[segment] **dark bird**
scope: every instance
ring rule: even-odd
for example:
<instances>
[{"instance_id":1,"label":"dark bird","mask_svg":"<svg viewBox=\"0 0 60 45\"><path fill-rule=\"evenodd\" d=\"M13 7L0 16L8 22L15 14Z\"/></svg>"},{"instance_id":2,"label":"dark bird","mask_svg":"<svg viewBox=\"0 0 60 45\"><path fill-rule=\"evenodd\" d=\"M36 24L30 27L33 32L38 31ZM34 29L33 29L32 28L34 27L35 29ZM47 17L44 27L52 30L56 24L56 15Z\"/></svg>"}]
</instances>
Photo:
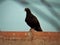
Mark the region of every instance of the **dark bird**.
<instances>
[{"instance_id":1,"label":"dark bird","mask_svg":"<svg viewBox=\"0 0 60 45\"><path fill-rule=\"evenodd\" d=\"M25 22L32 28L30 29L33 29L37 31L42 31L42 30L39 23L38 19L32 14L29 8L25 8L26 14Z\"/></svg>"}]
</instances>

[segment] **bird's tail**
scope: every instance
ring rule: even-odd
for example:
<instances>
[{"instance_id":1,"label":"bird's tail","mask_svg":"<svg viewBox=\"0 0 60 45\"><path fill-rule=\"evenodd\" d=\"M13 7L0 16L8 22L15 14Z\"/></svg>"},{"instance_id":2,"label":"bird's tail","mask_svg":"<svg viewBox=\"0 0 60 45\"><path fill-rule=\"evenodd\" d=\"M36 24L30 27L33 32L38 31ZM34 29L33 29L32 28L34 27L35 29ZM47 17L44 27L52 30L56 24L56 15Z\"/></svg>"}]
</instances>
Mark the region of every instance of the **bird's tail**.
<instances>
[{"instance_id":1,"label":"bird's tail","mask_svg":"<svg viewBox=\"0 0 60 45\"><path fill-rule=\"evenodd\" d=\"M42 31L42 29L40 28L35 28L36 31Z\"/></svg>"}]
</instances>

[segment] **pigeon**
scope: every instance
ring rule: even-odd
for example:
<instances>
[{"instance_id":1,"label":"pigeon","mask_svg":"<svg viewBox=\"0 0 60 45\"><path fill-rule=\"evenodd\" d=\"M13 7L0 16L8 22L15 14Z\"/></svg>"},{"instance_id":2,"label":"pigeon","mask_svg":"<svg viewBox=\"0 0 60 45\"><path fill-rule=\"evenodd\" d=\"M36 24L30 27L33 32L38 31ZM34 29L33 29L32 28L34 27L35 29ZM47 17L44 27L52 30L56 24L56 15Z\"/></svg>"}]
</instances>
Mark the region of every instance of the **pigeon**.
<instances>
[{"instance_id":1,"label":"pigeon","mask_svg":"<svg viewBox=\"0 0 60 45\"><path fill-rule=\"evenodd\" d=\"M29 8L25 8L26 16L25 21L28 26L30 26L30 28L35 30L36 31L42 31L42 29L41 28L38 20L37 17L32 14Z\"/></svg>"}]
</instances>

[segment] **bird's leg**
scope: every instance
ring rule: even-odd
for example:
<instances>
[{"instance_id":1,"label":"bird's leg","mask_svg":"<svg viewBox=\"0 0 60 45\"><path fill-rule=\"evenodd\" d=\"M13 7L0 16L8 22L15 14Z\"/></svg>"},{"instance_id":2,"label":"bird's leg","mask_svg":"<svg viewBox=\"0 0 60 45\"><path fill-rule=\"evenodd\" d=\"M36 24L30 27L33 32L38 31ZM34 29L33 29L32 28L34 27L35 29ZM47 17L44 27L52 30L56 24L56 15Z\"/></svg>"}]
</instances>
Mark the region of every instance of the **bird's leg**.
<instances>
[{"instance_id":1,"label":"bird's leg","mask_svg":"<svg viewBox=\"0 0 60 45\"><path fill-rule=\"evenodd\" d=\"M32 29L31 27L30 32Z\"/></svg>"},{"instance_id":2,"label":"bird's leg","mask_svg":"<svg viewBox=\"0 0 60 45\"><path fill-rule=\"evenodd\" d=\"M34 28L32 28L31 27L30 32L36 32Z\"/></svg>"}]
</instances>

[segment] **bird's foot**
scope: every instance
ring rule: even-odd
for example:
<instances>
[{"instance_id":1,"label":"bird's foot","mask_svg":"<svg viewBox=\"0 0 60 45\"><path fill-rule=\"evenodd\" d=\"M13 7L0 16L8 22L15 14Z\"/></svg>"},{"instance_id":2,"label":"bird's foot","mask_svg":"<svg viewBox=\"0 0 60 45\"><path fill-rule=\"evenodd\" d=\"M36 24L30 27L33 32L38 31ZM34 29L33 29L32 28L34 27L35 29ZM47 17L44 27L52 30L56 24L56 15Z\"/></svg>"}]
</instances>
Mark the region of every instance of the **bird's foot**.
<instances>
[{"instance_id":1,"label":"bird's foot","mask_svg":"<svg viewBox=\"0 0 60 45\"><path fill-rule=\"evenodd\" d=\"M31 28L30 31L31 32L36 32L35 29Z\"/></svg>"}]
</instances>

